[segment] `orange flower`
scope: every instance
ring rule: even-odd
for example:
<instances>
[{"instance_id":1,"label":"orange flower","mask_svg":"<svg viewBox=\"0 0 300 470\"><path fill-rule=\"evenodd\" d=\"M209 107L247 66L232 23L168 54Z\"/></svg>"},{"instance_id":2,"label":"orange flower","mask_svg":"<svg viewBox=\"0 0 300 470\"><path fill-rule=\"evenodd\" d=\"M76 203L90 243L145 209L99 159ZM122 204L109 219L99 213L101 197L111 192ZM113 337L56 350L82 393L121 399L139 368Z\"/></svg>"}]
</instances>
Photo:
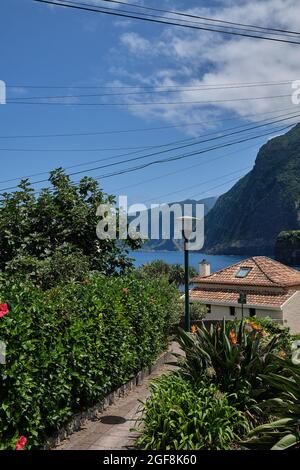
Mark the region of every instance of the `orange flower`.
<instances>
[{"instance_id":1,"label":"orange flower","mask_svg":"<svg viewBox=\"0 0 300 470\"><path fill-rule=\"evenodd\" d=\"M123 288L122 291L123 289L123 293L127 294L128 292L128 288Z\"/></svg>"},{"instance_id":2,"label":"orange flower","mask_svg":"<svg viewBox=\"0 0 300 470\"><path fill-rule=\"evenodd\" d=\"M251 323L250 324L253 329L258 331L262 331L262 327L257 324L258 323L253 322Z\"/></svg>"},{"instance_id":3,"label":"orange flower","mask_svg":"<svg viewBox=\"0 0 300 470\"><path fill-rule=\"evenodd\" d=\"M192 325L191 328L191 333L193 334L197 333L198 329L199 328L195 325Z\"/></svg>"},{"instance_id":4,"label":"orange flower","mask_svg":"<svg viewBox=\"0 0 300 470\"><path fill-rule=\"evenodd\" d=\"M229 336L231 344L235 345L236 343L237 345L237 337L235 332L234 331L230 331L229 334Z\"/></svg>"},{"instance_id":5,"label":"orange flower","mask_svg":"<svg viewBox=\"0 0 300 470\"><path fill-rule=\"evenodd\" d=\"M286 356L286 354L284 350L280 350L282 351L279 351L279 355L281 358L285 358Z\"/></svg>"}]
</instances>

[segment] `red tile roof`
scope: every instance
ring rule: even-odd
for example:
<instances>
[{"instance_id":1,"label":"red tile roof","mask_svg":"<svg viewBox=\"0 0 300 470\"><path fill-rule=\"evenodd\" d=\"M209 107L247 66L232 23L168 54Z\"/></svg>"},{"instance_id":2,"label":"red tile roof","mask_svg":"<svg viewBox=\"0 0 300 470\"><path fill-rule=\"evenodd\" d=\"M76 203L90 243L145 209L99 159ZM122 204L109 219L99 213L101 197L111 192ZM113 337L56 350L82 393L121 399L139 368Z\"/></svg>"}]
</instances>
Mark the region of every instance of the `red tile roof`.
<instances>
[{"instance_id":1,"label":"red tile roof","mask_svg":"<svg viewBox=\"0 0 300 470\"><path fill-rule=\"evenodd\" d=\"M206 277L197 276L191 281L198 285L209 284L221 284L241 286L279 287L284 288L296 286L300 286L300 272L270 258L262 256L256 256L242 261L224 269L218 271ZM251 268L248 274L244 277L235 277L240 268Z\"/></svg>"},{"instance_id":2,"label":"red tile roof","mask_svg":"<svg viewBox=\"0 0 300 470\"><path fill-rule=\"evenodd\" d=\"M239 290L204 288L196 287L190 291L190 299L200 301L206 304L216 303L225 304L229 304L233 306L238 304L238 299L240 294ZM265 291L248 291L247 294L246 304L256 306L279 307L287 301L296 291L294 290L288 290L287 292L279 291L279 293L272 293Z\"/></svg>"}]
</instances>

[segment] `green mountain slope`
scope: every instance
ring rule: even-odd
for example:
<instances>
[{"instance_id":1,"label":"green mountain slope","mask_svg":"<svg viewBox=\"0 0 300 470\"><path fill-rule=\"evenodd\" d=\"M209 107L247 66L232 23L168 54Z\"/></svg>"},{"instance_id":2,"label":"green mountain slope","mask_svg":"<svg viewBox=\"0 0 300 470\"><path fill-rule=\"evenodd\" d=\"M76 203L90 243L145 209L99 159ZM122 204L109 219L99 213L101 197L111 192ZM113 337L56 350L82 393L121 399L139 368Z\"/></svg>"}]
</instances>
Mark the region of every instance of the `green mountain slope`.
<instances>
[{"instance_id":1,"label":"green mountain slope","mask_svg":"<svg viewBox=\"0 0 300 470\"><path fill-rule=\"evenodd\" d=\"M275 240L280 231L287 230L296 230L300 228L300 123L284 135L272 139L262 146L257 156L254 168L230 190L220 197L205 219L205 241L204 250L211 253L260 255L261 254L273 254Z\"/></svg>"}]
</instances>

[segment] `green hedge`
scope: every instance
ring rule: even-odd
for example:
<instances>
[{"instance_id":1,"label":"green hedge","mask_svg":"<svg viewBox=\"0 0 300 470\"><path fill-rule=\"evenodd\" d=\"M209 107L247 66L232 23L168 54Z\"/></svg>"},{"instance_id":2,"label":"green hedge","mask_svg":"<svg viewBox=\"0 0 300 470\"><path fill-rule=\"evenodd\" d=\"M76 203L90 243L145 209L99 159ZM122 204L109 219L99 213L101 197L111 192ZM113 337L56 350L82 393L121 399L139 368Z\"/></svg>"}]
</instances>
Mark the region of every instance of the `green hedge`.
<instances>
[{"instance_id":1,"label":"green hedge","mask_svg":"<svg viewBox=\"0 0 300 470\"><path fill-rule=\"evenodd\" d=\"M152 363L167 343L168 332L178 295L177 290L162 279L139 280L134 277L111 278L98 276L79 284L67 285L43 292L28 284L14 283L10 280L2 279L0 285L0 303L8 303L10 312L0 319L0 339L6 343L7 350L6 365L0 365L0 446L5 449L12 447L20 434L28 438L27 449L40 447L48 435L52 434L68 421L74 413L95 404L111 391L132 378L138 370Z\"/></svg>"}]
</instances>

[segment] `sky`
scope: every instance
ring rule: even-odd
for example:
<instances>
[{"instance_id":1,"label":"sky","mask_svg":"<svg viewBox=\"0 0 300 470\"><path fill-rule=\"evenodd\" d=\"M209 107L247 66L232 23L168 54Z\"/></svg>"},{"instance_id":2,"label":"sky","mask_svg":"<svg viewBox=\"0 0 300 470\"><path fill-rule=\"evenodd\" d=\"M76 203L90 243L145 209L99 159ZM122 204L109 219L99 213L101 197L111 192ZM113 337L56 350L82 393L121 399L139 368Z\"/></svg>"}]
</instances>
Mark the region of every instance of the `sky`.
<instances>
[{"instance_id":1,"label":"sky","mask_svg":"<svg viewBox=\"0 0 300 470\"><path fill-rule=\"evenodd\" d=\"M31 182L47 179L47 172L61 166L69 173L83 172L71 176L75 182L85 175L96 177L106 193L128 195L130 203L153 203L179 201L188 198L198 199L222 194L253 167L259 147L271 137L283 132L282 128L298 119L241 133L238 126L252 127L300 111L291 101L291 81L300 79L299 46L149 23L43 4L30 0L0 0L0 78L7 86L7 104L0 106L0 191L15 186L18 178L31 175ZM220 0L216 1L174 0L136 0L135 3L232 21L295 31L299 30L300 4L298 0ZM198 151L197 155L175 161L158 164L133 172L107 177L109 173L135 166L141 163ZM199 151L234 140L267 133L271 134L203 154ZM105 168L105 165L145 155L141 161L128 162ZM223 132L240 132L232 137L220 138ZM81 0L86 3L104 5L101 0ZM188 147L166 152L174 147L194 143ZM36 189L47 186L47 182L33 184ZM160 87L160 93L148 93L154 87ZM233 88L207 89L231 84ZM251 87L236 87L236 84L252 84ZM162 93L164 87L177 92ZM64 97L53 99L37 99L50 96ZM115 12L126 7L114 5ZM146 157L162 150L166 153ZM190 87L178 92L178 87ZM105 96L77 97L101 94ZM98 103L85 107L84 103ZM211 103L194 103L207 100Z\"/></svg>"}]
</instances>

